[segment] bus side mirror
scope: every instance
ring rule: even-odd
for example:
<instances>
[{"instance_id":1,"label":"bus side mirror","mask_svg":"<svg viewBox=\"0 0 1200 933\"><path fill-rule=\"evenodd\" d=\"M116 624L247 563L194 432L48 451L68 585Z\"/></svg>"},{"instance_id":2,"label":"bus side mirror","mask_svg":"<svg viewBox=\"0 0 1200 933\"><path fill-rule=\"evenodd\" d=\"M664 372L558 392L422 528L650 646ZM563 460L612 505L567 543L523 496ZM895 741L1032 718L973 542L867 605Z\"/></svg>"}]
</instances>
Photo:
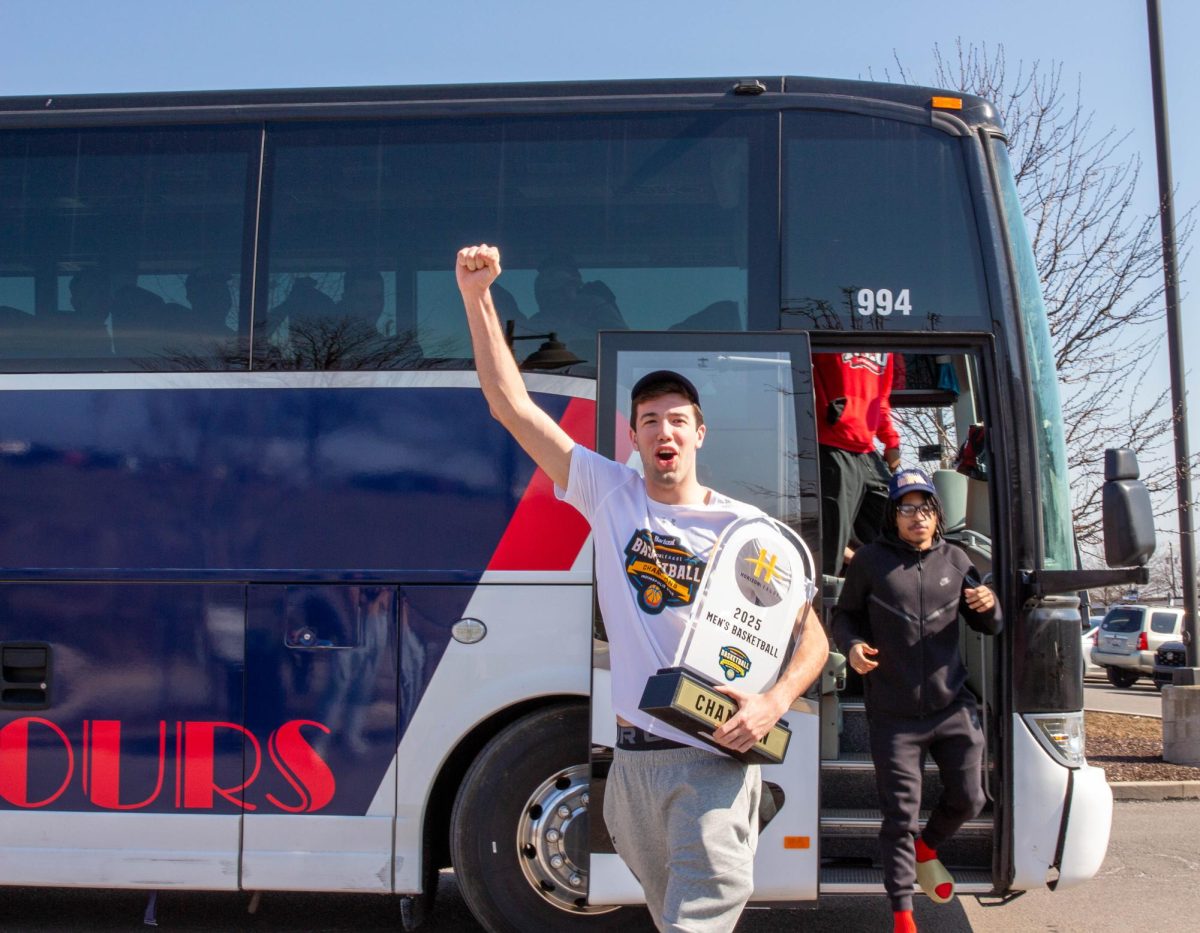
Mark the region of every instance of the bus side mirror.
<instances>
[{"instance_id":1,"label":"bus side mirror","mask_svg":"<svg viewBox=\"0 0 1200 933\"><path fill-rule=\"evenodd\" d=\"M1105 481L1102 492L1102 499L1105 559L1110 567L1143 567L1147 565L1156 547L1151 501L1148 492L1141 480L1136 454L1129 449L1106 449L1105 454Z\"/></svg>"}]
</instances>

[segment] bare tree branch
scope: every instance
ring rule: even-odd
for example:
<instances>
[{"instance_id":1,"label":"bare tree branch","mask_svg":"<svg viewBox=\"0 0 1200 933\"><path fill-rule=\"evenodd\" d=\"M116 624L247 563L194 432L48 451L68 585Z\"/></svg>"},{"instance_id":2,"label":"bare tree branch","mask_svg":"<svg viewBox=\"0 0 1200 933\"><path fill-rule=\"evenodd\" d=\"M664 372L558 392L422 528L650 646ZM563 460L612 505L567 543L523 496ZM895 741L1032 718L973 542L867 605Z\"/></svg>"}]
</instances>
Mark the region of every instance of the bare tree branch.
<instances>
[{"instance_id":1,"label":"bare tree branch","mask_svg":"<svg viewBox=\"0 0 1200 933\"><path fill-rule=\"evenodd\" d=\"M1158 212L1141 213L1137 205L1141 163L1137 155L1122 155L1129 135L1097 126L1095 113L1084 107L1081 83L1064 84L1062 63L1020 62L1011 70L1003 47L957 41L952 55L935 46L932 83L957 88L992 101L1003 115L1016 182L1042 286L1062 392L1065 436L1072 471L1073 523L1081 547L1095 549L1102 535L1099 492L1105 447L1129 447L1137 453L1145 482L1157 502L1176 482L1170 450L1172 414L1165 391L1150 399L1141 390L1157 361L1162 329L1163 288ZM1191 207L1176 225L1180 255L1186 259L1196 211ZM899 80L915 84L913 73L897 60Z\"/></svg>"}]
</instances>

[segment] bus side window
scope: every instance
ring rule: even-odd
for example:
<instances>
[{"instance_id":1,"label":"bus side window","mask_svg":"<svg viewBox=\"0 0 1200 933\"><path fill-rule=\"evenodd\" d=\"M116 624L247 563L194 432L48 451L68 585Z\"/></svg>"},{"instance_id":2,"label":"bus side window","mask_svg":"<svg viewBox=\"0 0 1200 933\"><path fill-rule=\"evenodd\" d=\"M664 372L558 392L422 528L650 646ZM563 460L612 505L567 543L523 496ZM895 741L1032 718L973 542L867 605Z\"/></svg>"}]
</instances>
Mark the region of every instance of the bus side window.
<instances>
[{"instance_id":1,"label":"bus side window","mask_svg":"<svg viewBox=\"0 0 1200 933\"><path fill-rule=\"evenodd\" d=\"M141 275L112 284L109 308L109 325L115 357L131 360L144 369L201 368L205 361L236 358L236 314L233 329L228 324L234 305L230 274L211 267L197 266L187 273L168 275Z\"/></svg>"},{"instance_id":2,"label":"bus side window","mask_svg":"<svg viewBox=\"0 0 1200 933\"><path fill-rule=\"evenodd\" d=\"M22 355L21 345L25 344L35 325L35 277L31 274L19 274L0 275L0 339L13 355Z\"/></svg>"},{"instance_id":3,"label":"bus side window","mask_svg":"<svg viewBox=\"0 0 1200 933\"><path fill-rule=\"evenodd\" d=\"M421 368L423 352L408 321L402 321L396 286L397 274L373 265L359 265L343 271L309 270L271 274L267 313L259 325L255 353L255 368L306 370L399 369Z\"/></svg>"},{"instance_id":4,"label":"bus side window","mask_svg":"<svg viewBox=\"0 0 1200 933\"><path fill-rule=\"evenodd\" d=\"M756 156L777 149L778 123L748 112L734 117L568 117L447 119L345 124L296 122L268 127L269 173L264 215L266 279L340 269L335 258L384 271L388 301L379 334L395 341L392 358L373 356L363 364L383 368L473 368L469 337L451 261L456 249L468 242L498 243L504 250L504 274L493 294L503 324L511 321L514 351L524 362L552 332L578 362L546 361L557 373L594 377L597 330L747 329L751 291L769 291L750 271L777 247L769 227L748 223L750 215L776 213L773 190L750 171ZM329 355L324 368L348 368L357 362ZM274 309L283 297L273 295L255 305ZM333 283L321 288L336 301L342 290Z\"/></svg>"},{"instance_id":5,"label":"bus side window","mask_svg":"<svg viewBox=\"0 0 1200 933\"><path fill-rule=\"evenodd\" d=\"M194 370L246 368L237 337L238 315L250 307L237 288L249 249L247 193L262 135L250 127L186 127L11 130L0 141L0 176L16 182L22 194L6 198L0 209L5 270L20 270L21 287L0 287L0 304L11 309L0 314L0 369L12 372Z\"/></svg>"}]
</instances>

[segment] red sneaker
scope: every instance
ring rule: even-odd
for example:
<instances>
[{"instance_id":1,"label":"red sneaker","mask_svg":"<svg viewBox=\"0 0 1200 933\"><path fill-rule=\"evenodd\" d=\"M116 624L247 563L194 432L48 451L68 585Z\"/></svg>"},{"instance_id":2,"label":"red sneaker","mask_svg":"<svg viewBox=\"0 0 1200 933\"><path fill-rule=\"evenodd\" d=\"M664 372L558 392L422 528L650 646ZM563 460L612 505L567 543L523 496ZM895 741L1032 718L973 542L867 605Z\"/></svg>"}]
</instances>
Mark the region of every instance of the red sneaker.
<instances>
[{"instance_id":1,"label":"red sneaker","mask_svg":"<svg viewBox=\"0 0 1200 933\"><path fill-rule=\"evenodd\" d=\"M917 927L911 910L905 911L894 911L893 917L894 921L893 929L894 933L917 933Z\"/></svg>"}]
</instances>

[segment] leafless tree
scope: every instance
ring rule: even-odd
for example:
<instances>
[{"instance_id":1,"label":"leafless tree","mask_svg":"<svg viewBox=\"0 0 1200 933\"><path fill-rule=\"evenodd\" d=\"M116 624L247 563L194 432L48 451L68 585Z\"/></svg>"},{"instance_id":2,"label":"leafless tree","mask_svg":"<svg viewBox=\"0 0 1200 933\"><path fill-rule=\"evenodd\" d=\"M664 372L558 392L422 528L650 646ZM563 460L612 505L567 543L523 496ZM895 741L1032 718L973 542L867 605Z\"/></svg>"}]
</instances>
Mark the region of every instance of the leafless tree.
<instances>
[{"instance_id":1,"label":"leafless tree","mask_svg":"<svg viewBox=\"0 0 1200 933\"><path fill-rule=\"evenodd\" d=\"M329 371L439 368L439 357L450 357L451 340L432 341L424 347L413 332L404 331L397 335L380 335L375 326L350 316L334 316L320 318L299 318L291 322L287 339L279 340L263 328L254 343L253 370L325 370ZM141 364L148 370L185 371L237 370L248 368L250 361L247 340L232 336L227 339L209 341L200 347L170 348Z\"/></svg>"},{"instance_id":2,"label":"leafless tree","mask_svg":"<svg viewBox=\"0 0 1200 933\"><path fill-rule=\"evenodd\" d=\"M958 41L952 56L935 46L932 81L922 83L961 90L991 100L1000 110L1007 133L1011 160L1041 282L1060 381L1067 449L1072 471L1075 535L1085 553L1097 551L1102 531L1100 497L1105 447L1127 447L1137 452L1147 486L1165 514L1174 508L1163 493L1174 488L1173 458L1168 450L1172 420L1167 391L1150 396L1143 390L1152 369L1161 363L1163 288L1158 212L1139 208L1140 157L1126 153L1127 134L1097 125L1096 114L1084 105L1080 82L1065 82L1062 63L1020 62L1010 69L1004 48ZM1194 224L1194 210L1187 210L1178 225L1177 241L1184 257ZM901 80L916 84L913 73L897 61Z\"/></svg>"},{"instance_id":3,"label":"leafless tree","mask_svg":"<svg viewBox=\"0 0 1200 933\"><path fill-rule=\"evenodd\" d=\"M1181 598L1179 556L1176 549L1161 545L1151 559L1149 566L1149 582L1142 585L1114 585L1091 590L1091 605L1096 606L1106 606L1122 603L1146 603L1156 605L1180 605ZM1090 566L1097 568L1104 566L1101 559L1088 560Z\"/></svg>"}]
</instances>

